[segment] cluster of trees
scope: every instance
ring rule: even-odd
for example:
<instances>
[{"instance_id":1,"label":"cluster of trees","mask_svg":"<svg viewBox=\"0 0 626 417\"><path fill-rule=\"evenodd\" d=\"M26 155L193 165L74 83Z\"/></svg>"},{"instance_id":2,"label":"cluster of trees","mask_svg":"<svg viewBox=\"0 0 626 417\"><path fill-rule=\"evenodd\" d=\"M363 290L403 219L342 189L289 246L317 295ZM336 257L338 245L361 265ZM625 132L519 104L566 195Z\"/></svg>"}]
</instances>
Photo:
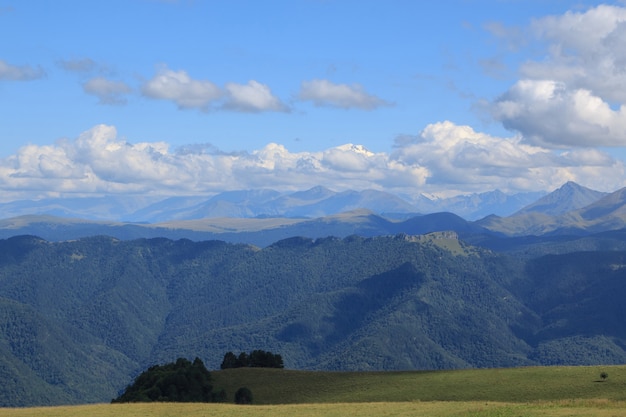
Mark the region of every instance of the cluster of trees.
<instances>
[{"instance_id":1,"label":"cluster of trees","mask_svg":"<svg viewBox=\"0 0 626 417\"><path fill-rule=\"evenodd\" d=\"M261 350L254 350L249 354L242 352L237 356L232 352L227 352L224 357L220 367L224 369L247 367L283 368L284 368L283 360L281 355Z\"/></svg>"},{"instance_id":2,"label":"cluster of trees","mask_svg":"<svg viewBox=\"0 0 626 417\"><path fill-rule=\"evenodd\" d=\"M192 362L184 358L180 358L175 362L163 365L156 365L141 373L129 387L117 398L112 400L113 403L138 402L223 402L227 398L224 391L213 392L213 387L211 383L211 376L201 360L197 358Z\"/></svg>"},{"instance_id":3,"label":"cluster of trees","mask_svg":"<svg viewBox=\"0 0 626 417\"><path fill-rule=\"evenodd\" d=\"M192 362L184 358L180 358L175 362L163 365L155 365L140 374L131 385L127 387L121 395L111 401L115 403L138 402L225 402L227 396L224 390L213 391L210 373L198 357ZM281 355L261 350L254 350L249 355L243 352L237 357L231 352L226 353L221 367L222 369L242 367L261 367L284 368L283 361ZM253 397L252 393L247 387L242 387L236 391L234 401L238 404L251 404Z\"/></svg>"}]
</instances>

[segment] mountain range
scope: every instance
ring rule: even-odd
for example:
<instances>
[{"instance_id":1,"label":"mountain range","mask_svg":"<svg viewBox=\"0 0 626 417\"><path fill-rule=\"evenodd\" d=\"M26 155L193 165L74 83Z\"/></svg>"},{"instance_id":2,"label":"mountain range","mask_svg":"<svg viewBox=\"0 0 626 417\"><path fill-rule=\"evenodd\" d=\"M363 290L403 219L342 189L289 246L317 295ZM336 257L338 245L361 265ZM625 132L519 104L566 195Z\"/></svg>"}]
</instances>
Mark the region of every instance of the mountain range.
<instances>
[{"instance_id":1,"label":"mountain range","mask_svg":"<svg viewBox=\"0 0 626 417\"><path fill-rule=\"evenodd\" d=\"M285 238L296 236L315 238L330 236L342 237L357 235L368 237L401 233L418 234L449 230L457 232L461 238L476 244L507 246L523 237L538 236L545 240L556 236L576 238L591 234L620 230L626 227L626 188L612 193L604 193L588 189L569 181L558 189L532 202L506 217L490 215L472 222L450 212L438 212L427 214L402 213L398 211L382 213L358 207L377 204L390 210L401 207L398 199L379 192L356 192L334 193L322 187L286 196L267 191L249 192L233 192L200 204L189 206L189 200L168 200L159 202L137 211L139 218L180 217L184 220L170 220L156 223L100 221L44 215L26 215L0 220L0 239L23 234L36 235L52 242L96 235L105 235L121 239L164 237L175 239L185 238L197 241L216 239L234 243L247 243L263 247ZM313 218L302 216L287 217L277 216L237 217L245 207L253 207L252 200L257 204L262 201L277 207L281 201L284 213L287 207L292 207L290 214L295 214L295 207L305 207L304 202L308 202L307 211L313 208L324 213L340 208L353 210ZM202 217L207 213L214 212L216 206L222 206L227 217ZM502 244L502 238L517 238L517 240L508 239L506 245ZM166 207L169 214L164 215Z\"/></svg>"},{"instance_id":2,"label":"mountain range","mask_svg":"<svg viewBox=\"0 0 626 417\"><path fill-rule=\"evenodd\" d=\"M245 218L269 217L306 218L323 217L357 209L366 209L376 213L405 218L411 215L439 212L452 212L471 221L492 214L504 216L509 215L540 197L544 193L523 193L508 195L498 191L447 198L429 198L423 195L402 197L379 190L346 191L336 192L318 185L310 190L287 193L266 189L223 192L210 197L196 196L173 197L162 199L135 196L131 195L75 198L50 198L38 200L26 200L0 203L0 219L28 215L43 215L101 221L152 223L222 217Z\"/></svg>"}]
</instances>

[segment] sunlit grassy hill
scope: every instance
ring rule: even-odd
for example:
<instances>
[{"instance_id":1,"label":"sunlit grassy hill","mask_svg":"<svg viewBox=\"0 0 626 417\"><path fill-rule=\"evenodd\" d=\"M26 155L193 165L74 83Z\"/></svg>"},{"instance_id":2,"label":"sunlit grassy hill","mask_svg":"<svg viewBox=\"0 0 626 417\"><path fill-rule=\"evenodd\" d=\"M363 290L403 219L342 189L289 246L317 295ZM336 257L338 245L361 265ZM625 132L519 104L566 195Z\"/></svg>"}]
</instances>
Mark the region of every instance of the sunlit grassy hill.
<instances>
[{"instance_id":1,"label":"sunlit grassy hill","mask_svg":"<svg viewBox=\"0 0 626 417\"><path fill-rule=\"evenodd\" d=\"M197 417L216 416L227 417L340 416L350 415L369 416L404 416L427 415L432 417L445 416L615 416L626 414L626 366L595 366L591 367L541 367L421 372L322 372L250 368L213 372L214 385L233 393L239 386L246 386L254 393L254 406L238 406L230 404L169 403L108 404L38 408L0 409L2 417L75 417L88 415L94 417L165 417L178 416Z\"/></svg>"},{"instance_id":2,"label":"sunlit grassy hill","mask_svg":"<svg viewBox=\"0 0 626 417\"><path fill-rule=\"evenodd\" d=\"M603 399L626 401L626 366L537 367L435 371L377 372L320 372L254 368L242 368L212 372L215 387L223 388L229 393L233 393L243 385L253 392L255 403L260 404L369 402L438 401L478 401L523 402L548 400ZM605 380L601 376L603 371L607 376Z\"/></svg>"}]
</instances>

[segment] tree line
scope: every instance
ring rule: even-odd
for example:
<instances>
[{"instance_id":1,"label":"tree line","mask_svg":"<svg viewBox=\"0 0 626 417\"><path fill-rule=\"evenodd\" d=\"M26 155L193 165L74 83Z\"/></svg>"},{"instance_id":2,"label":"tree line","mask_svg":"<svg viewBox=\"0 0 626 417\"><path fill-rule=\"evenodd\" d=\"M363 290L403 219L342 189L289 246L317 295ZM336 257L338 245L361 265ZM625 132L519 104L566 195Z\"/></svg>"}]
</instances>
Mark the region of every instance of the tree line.
<instances>
[{"instance_id":1,"label":"tree line","mask_svg":"<svg viewBox=\"0 0 626 417\"><path fill-rule=\"evenodd\" d=\"M283 360L280 354L275 354L271 352L260 350L253 350L249 355L245 352L241 352L238 356L231 352L230 351L225 354L220 367L222 369L227 369L247 367L283 368L284 368Z\"/></svg>"}]
</instances>

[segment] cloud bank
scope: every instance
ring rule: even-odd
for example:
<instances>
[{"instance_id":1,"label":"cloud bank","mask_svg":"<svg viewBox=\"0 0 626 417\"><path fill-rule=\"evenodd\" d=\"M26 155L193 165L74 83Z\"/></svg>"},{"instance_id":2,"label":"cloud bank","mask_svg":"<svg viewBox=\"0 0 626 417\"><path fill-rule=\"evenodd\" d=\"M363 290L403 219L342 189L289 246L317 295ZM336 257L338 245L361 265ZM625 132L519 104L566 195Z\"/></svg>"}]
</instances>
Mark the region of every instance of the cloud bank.
<instances>
[{"instance_id":1,"label":"cloud bank","mask_svg":"<svg viewBox=\"0 0 626 417\"><path fill-rule=\"evenodd\" d=\"M556 153L545 148L524 143L521 137L501 138L474 131L471 127L456 125L448 121L429 125L417 135L399 137L392 153L374 153L357 144L347 144L316 152L291 152L283 145L271 143L260 149L248 152L222 152L211 146L191 146L173 150L165 142L146 142L130 143L119 138L114 126L98 125L72 140L67 139L48 146L25 145L15 154L0 161L0 189L6 200L38 198L46 196L123 193L154 195L207 195L227 190L270 188L282 191L303 190L320 184L329 185L335 190L354 189L379 189L415 197L422 193L438 193L442 195L477 192L493 189L514 192L555 188L569 180L597 189L612 191L623 186L624 164L599 150L585 149Z\"/></svg>"},{"instance_id":2,"label":"cloud bank","mask_svg":"<svg viewBox=\"0 0 626 417\"><path fill-rule=\"evenodd\" d=\"M626 8L614 6L601 5L582 12L569 12L559 16L550 16L533 21L530 30L545 52L541 59L525 62L520 69L521 79L491 104L491 114L507 128L520 132L525 142L550 148L607 146L626 146L626 71ZM509 36L503 31L500 36Z\"/></svg>"}]
</instances>

